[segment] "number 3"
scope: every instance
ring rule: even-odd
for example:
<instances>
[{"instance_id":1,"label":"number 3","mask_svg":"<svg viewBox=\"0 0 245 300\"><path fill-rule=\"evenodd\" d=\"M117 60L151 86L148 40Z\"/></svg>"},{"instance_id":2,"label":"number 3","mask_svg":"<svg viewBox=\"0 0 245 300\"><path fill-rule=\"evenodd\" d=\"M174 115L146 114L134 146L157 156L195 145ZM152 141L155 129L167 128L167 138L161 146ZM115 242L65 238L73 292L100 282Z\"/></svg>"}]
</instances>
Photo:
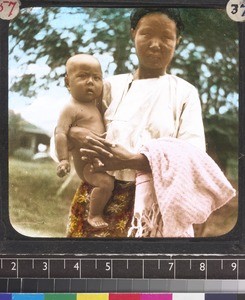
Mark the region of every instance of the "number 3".
<instances>
[{"instance_id":1,"label":"number 3","mask_svg":"<svg viewBox=\"0 0 245 300\"><path fill-rule=\"evenodd\" d=\"M47 262L43 262L43 271L46 271L48 266Z\"/></svg>"},{"instance_id":2,"label":"number 3","mask_svg":"<svg viewBox=\"0 0 245 300\"><path fill-rule=\"evenodd\" d=\"M232 14L236 14L238 11L238 5L237 4L233 4L230 6L234 8L233 9L231 12Z\"/></svg>"}]
</instances>

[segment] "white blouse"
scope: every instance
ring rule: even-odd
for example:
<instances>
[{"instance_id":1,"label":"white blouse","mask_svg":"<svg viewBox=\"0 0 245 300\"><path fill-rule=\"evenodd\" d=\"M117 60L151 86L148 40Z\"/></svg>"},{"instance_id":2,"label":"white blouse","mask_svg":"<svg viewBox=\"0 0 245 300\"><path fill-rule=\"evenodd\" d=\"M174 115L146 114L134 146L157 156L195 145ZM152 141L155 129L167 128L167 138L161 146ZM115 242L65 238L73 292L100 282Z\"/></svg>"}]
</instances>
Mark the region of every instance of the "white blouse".
<instances>
[{"instance_id":1,"label":"white blouse","mask_svg":"<svg viewBox=\"0 0 245 300\"><path fill-rule=\"evenodd\" d=\"M167 74L157 78L134 80L132 74L124 74L122 75L117 75L107 79L111 86L111 91L104 93L103 103L106 109L104 116L107 133L107 139L112 142L118 143L122 145L131 152L137 153L141 146L151 139L156 139L162 137L176 137L187 141L204 150L205 150L205 142L200 101L196 88L186 81L176 76ZM109 173L117 179L125 181L135 181L135 170L118 170Z\"/></svg>"}]
</instances>

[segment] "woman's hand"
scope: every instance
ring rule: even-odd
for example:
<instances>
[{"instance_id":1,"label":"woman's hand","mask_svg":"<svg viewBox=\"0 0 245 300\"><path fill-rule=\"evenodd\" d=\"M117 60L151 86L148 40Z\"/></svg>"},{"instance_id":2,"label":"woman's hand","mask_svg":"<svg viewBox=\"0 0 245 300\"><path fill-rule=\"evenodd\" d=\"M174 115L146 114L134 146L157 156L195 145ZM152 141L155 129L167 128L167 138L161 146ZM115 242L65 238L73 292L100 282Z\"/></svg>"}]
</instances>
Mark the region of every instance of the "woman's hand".
<instances>
[{"instance_id":1,"label":"woman's hand","mask_svg":"<svg viewBox=\"0 0 245 300\"><path fill-rule=\"evenodd\" d=\"M100 153L104 155L111 156L110 150L109 148L112 144L105 141L104 137L106 133L102 134L98 134L85 128L77 127L71 127L69 133L69 138L79 147L86 148L95 152L99 151L98 152L99 155Z\"/></svg>"},{"instance_id":2,"label":"woman's hand","mask_svg":"<svg viewBox=\"0 0 245 300\"><path fill-rule=\"evenodd\" d=\"M125 164L134 157L134 154L125 149L123 146L116 144L111 144L104 140L104 144L107 148L109 151L109 156L93 139L92 143L94 143L95 150L90 149L86 148L82 148L80 149L81 155L82 160L90 162L94 167L95 171L109 170L113 170L120 169L124 168ZM91 142L90 138L87 139Z\"/></svg>"},{"instance_id":3,"label":"woman's hand","mask_svg":"<svg viewBox=\"0 0 245 300\"><path fill-rule=\"evenodd\" d=\"M117 144L114 145L110 143L106 142L110 150L110 156L104 154L101 150L99 155L98 152L88 149L83 149L85 148L80 149L82 160L87 161L91 164L92 171L97 172L102 172L114 170L128 169L132 169L139 170L146 172L151 172L148 160L144 155L140 154L135 154L130 152L121 145Z\"/></svg>"}]
</instances>

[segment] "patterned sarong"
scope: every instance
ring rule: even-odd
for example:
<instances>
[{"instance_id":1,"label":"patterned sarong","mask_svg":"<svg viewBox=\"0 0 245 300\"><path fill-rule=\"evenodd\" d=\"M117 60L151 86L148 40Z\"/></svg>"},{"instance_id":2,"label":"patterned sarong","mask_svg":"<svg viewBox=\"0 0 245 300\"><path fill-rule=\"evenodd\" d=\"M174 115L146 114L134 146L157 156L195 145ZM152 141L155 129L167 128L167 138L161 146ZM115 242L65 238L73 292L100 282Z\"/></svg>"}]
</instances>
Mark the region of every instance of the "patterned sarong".
<instances>
[{"instance_id":1,"label":"patterned sarong","mask_svg":"<svg viewBox=\"0 0 245 300\"><path fill-rule=\"evenodd\" d=\"M89 209L89 202L90 194L93 188L92 186L86 183L82 183L76 192L73 199L69 216L69 220L67 228L67 238L92 238L96 237L107 238L118 238L127 237L127 233L130 226L133 214L135 187L134 183L124 183L119 181L115 181L115 187L113 193L104 210L104 219L109 225L108 227L101 229L97 229L93 227L87 222L87 218Z\"/></svg>"}]
</instances>

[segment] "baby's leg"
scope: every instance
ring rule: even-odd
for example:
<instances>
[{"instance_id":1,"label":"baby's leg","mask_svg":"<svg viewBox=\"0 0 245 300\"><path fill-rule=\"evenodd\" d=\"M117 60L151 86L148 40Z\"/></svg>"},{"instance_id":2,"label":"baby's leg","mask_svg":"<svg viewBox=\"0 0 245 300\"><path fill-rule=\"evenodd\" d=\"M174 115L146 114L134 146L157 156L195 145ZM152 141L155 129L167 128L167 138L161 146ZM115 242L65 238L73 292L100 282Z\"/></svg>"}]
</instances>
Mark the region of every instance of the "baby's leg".
<instances>
[{"instance_id":1,"label":"baby's leg","mask_svg":"<svg viewBox=\"0 0 245 300\"><path fill-rule=\"evenodd\" d=\"M114 187L114 182L113 178L106 173L92 173L88 170L90 170L90 166L86 165L83 172L85 180L94 187L91 193L90 198L90 206L88 218L88 223L92 226L96 228L103 228L109 225L104 221L103 217L103 213L105 206L110 198Z\"/></svg>"}]
</instances>

